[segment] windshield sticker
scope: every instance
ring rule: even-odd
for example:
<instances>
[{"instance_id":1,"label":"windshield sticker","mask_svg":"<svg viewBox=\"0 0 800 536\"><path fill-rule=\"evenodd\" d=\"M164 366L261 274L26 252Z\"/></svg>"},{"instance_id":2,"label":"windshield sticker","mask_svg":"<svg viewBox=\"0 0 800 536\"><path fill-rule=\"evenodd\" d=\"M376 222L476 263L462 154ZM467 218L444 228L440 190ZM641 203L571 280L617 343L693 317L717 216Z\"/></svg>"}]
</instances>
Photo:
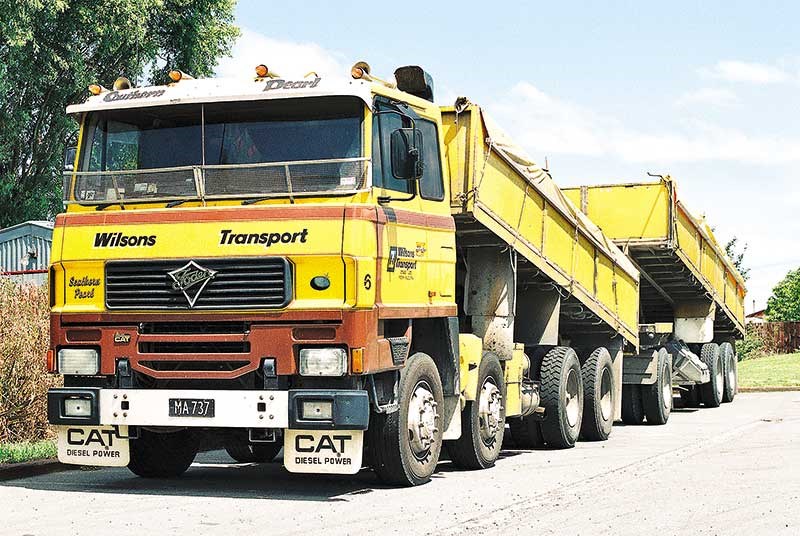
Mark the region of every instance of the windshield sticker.
<instances>
[{"instance_id":1,"label":"windshield sticker","mask_svg":"<svg viewBox=\"0 0 800 536\"><path fill-rule=\"evenodd\" d=\"M266 81L263 91L267 91L279 89L291 89L314 88L321 82L321 78L316 76L313 81L289 81L281 79L272 79Z\"/></svg>"},{"instance_id":2,"label":"windshield sticker","mask_svg":"<svg viewBox=\"0 0 800 536\"><path fill-rule=\"evenodd\" d=\"M221 230L220 245L242 245L257 244L269 247L274 244L281 243L307 243L308 228L304 228L302 231L277 233L236 233L229 229Z\"/></svg>"},{"instance_id":3,"label":"windshield sticker","mask_svg":"<svg viewBox=\"0 0 800 536\"><path fill-rule=\"evenodd\" d=\"M115 91L112 91L105 95L103 99L104 102L113 102L123 100L131 100L149 98L155 98L164 95L166 90L162 89L158 90L149 90L151 91L137 89L127 93L123 93Z\"/></svg>"}]
</instances>

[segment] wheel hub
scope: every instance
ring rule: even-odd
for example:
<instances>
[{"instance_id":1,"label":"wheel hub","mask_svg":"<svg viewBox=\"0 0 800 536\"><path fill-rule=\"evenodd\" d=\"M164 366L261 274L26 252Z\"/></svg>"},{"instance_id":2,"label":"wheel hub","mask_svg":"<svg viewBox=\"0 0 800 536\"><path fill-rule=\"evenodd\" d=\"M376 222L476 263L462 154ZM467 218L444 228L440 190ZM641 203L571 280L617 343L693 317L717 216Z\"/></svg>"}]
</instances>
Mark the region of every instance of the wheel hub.
<instances>
[{"instance_id":1,"label":"wheel hub","mask_svg":"<svg viewBox=\"0 0 800 536\"><path fill-rule=\"evenodd\" d=\"M672 387L671 381L665 380L662 389L662 404L664 408L669 409L671 406L673 392Z\"/></svg>"},{"instance_id":2,"label":"wheel hub","mask_svg":"<svg viewBox=\"0 0 800 536\"><path fill-rule=\"evenodd\" d=\"M564 405L568 422L571 427L576 426L579 420L581 400L579 400L580 379L574 369L570 369L567 378L565 393L565 401Z\"/></svg>"},{"instance_id":3,"label":"wheel hub","mask_svg":"<svg viewBox=\"0 0 800 536\"><path fill-rule=\"evenodd\" d=\"M417 458L421 460L426 458L435 442L438 431L438 425L439 415L436 401L427 383L421 382L416 385L411 397L408 410L408 421L407 425L410 444L412 451Z\"/></svg>"},{"instance_id":4,"label":"wheel hub","mask_svg":"<svg viewBox=\"0 0 800 536\"><path fill-rule=\"evenodd\" d=\"M735 357L730 359L728 365L727 369L728 373L728 384L733 388L736 384L736 374L735 365L734 361Z\"/></svg>"},{"instance_id":5,"label":"wheel hub","mask_svg":"<svg viewBox=\"0 0 800 536\"><path fill-rule=\"evenodd\" d=\"M611 374L608 368L604 368L601 375L600 392L600 408L602 417L605 422L612 418L613 408L613 384Z\"/></svg>"},{"instance_id":6,"label":"wheel hub","mask_svg":"<svg viewBox=\"0 0 800 536\"><path fill-rule=\"evenodd\" d=\"M489 447L496 441L497 434L505 425L502 419L502 394L494 383L491 378L487 378L481 390L479 401L479 411L480 433L482 441Z\"/></svg>"},{"instance_id":7,"label":"wheel hub","mask_svg":"<svg viewBox=\"0 0 800 536\"><path fill-rule=\"evenodd\" d=\"M720 362L716 372L714 382L715 380L715 388L720 397L724 388L724 372L722 369L722 363Z\"/></svg>"}]
</instances>

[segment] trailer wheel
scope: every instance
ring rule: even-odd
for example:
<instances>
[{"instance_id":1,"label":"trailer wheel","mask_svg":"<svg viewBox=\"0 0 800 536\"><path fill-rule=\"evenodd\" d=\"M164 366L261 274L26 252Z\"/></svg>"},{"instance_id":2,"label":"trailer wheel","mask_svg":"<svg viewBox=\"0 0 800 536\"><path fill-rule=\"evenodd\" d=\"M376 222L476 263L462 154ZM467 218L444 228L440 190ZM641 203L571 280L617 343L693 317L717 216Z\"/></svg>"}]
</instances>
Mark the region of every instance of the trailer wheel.
<instances>
[{"instance_id":1,"label":"trailer wheel","mask_svg":"<svg viewBox=\"0 0 800 536\"><path fill-rule=\"evenodd\" d=\"M720 351L725 377L722 402L732 402L738 389L738 366L737 359L732 343L725 342L720 345Z\"/></svg>"},{"instance_id":2,"label":"trailer wheel","mask_svg":"<svg viewBox=\"0 0 800 536\"><path fill-rule=\"evenodd\" d=\"M583 416L580 435L582 439L597 441L607 440L613 428L616 391L610 353L606 348L601 347L594 350L586 359L581 368L583 381L584 403Z\"/></svg>"},{"instance_id":3,"label":"trailer wheel","mask_svg":"<svg viewBox=\"0 0 800 536\"><path fill-rule=\"evenodd\" d=\"M701 360L708 366L710 373L710 381L700 386L702 401L706 407L716 408L720 406L723 396L725 379L724 378L724 368L720 352L720 347L715 343L703 344L701 351Z\"/></svg>"},{"instance_id":4,"label":"trailer wheel","mask_svg":"<svg viewBox=\"0 0 800 536\"><path fill-rule=\"evenodd\" d=\"M399 409L389 414L375 413L371 416L368 430L372 467L380 479L389 484L411 486L422 484L428 481L438 462L442 445L442 427L440 409L443 405L443 392L439 373L431 357L423 353L416 353L409 358L401 371L398 391Z\"/></svg>"},{"instance_id":5,"label":"trailer wheel","mask_svg":"<svg viewBox=\"0 0 800 536\"><path fill-rule=\"evenodd\" d=\"M583 387L580 364L575 352L572 348L560 346L552 348L544 357L541 366L541 403L545 410L545 416L540 425L543 439L548 447L557 449L573 447L579 436L583 411Z\"/></svg>"},{"instance_id":6,"label":"trailer wheel","mask_svg":"<svg viewBox=\"0 0 800 536\"><path fill-rule=\"evenodd\" d=\"M651 385L646 385L641 387L642 399L642 404L648 425L662 425L667 423L671 412L673 399L672 392L672 372L669 358L669 354L666 349L662 348L658 351L657 364L657 371L656 382Z\"/></svg>"},{"instance_id":7,"label":"trailer wheel","mask_svg":"<svg viewBox=\"0 0 800 536\"><path fill-rule=\"evenodd\" d=\"M622 386L622 420L627 425L639 425L643 423L645 417L642 400L641 386L636 384L626 384Z\"/></svg>"},{"instance_id":8,"label":"trailer wheel","mask_svg":"<svg viewBox=\"0 0 800 536\"><path fill-rule=\"evenodd\" d=\"M680 394L681 400L684 407L689 408L696 408L700 407L701 400L700 399L700 392L698 386L694 385L689 385L680 390Z\"/></svg>"},{"instance_id":9,"label":"trailer wheel","mask_svg":"<svg viewBox=\"0 0 800 536\"><path fill-rule=\"evenodd\" d=\"M165 433L159 433L139 428L139 438L130 441L130 460L127 468L136 475L146 478L164 478L177 477L186 471L193 462L197 452L197 447L188 430Z\"/></svg>"},{"instance_id":10,"label":"trailer wheel","mask_svg":"<svg viewBox=\"0 0 800 536\"><path fill-rule=\"evenodd\" d=\"M505 427L505 390L503 370L495 353L485 352L479 367L478 391L476 395L476 400L467 402L461 417L461 437L457 440L445 443L454 466L465 469L481 469L491 467L500 455Z\"/></svg>"},{"instance_id":11,"label":"trailer wheel","mask_svg":"<svg viewBox=\"0 0 800 536\"><path fill-rule=\"evenodd\" d=\"M275 442L259 443L255 444L241 443L232 443L225 446L225 449L231 458L240 463L267 463L273 461L280 451L283 445L282 442L276 441Z\"/></svg>"}]
</instances>

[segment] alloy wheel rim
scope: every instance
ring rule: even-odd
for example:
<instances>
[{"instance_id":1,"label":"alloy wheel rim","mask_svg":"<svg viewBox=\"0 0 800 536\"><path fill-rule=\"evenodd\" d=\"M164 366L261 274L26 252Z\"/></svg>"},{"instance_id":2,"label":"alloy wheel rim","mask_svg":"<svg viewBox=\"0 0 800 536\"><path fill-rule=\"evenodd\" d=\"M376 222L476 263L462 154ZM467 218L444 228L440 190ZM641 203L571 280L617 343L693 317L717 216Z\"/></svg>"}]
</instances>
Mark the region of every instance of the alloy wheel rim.
<instances>
[{"instance_id":1,"label":"alloy wheel rim","mask_svg":"<svg viewBox=\"0 0 800 536\"><path fill-rule=\"evenodd\" d=\"M578 423L580 412L579 387L579 380L578 375L574 369L570 369L568 373L565 391L565 405L567 420L571 427L575 427Z\"/></svg>"},{"instance_id":2,"label":"alloy wheel rim","mask_svg":"<svg viewBox=\"0 0 800 536\"><path fill-rule=\"evenodd\" d=\"M489 447L493 446L497 439L497 435L501 431L505 424L502 418L502 394L494 382L493 378L489 377L485 381L481 389L479 400L479 429L482 442Z\"/></svg>"},{"instance_id":3,"label":"alloy wheel rim","mask_svg":"<svg viewBox=\"0 0 800 536\"><path fill-rule=\"evenodd\" d=\"M438 423L439 419L438 406L435 400L432 390L426 381L420 380L415 386L409 402L407 422L408 439L413 454L418 460L423 461L428 457L435 442L438 431Z\"/></svg>"}]
</instances>

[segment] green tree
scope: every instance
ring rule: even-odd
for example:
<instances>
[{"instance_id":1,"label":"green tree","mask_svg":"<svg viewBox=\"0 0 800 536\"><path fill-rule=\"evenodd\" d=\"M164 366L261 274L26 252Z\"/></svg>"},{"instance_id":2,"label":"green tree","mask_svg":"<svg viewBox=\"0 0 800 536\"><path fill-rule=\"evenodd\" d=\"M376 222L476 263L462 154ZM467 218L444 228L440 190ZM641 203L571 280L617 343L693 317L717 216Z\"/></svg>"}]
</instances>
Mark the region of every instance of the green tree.
<instances>
[{"instance_id":1,"label":"green tree","mask_svg":"<svg viewBox=\"0 0 800 536\"><path fill-rule=\"evenodd\" d=\"M745 243L741 248L741 250L737 247L738 243L738 237L734 237L729 240L725 246L725 252L745 281L749 279L750 268L744 267L744 256L748 248L748 244Z\"/></svg>"},{"instance_id":2,"label":"green tree","mask_svg":"<svg viewBox=\"0 0 800 536\"><path fill-rule=\"evenodd\" d=\"M61 176L64 148L75 143L77 123L65 115L65 105L85 100L89 83L100 83L109 87L118 75L154 84L165 83L167 70L177 67L196 76L210 76L219 57L228 53L239 30L233 25L235 0L8 0L0 2L0 228L29 219L48 218L61 209Z\"/></svg>"},{"instance_id":3,"label":"green tree","mask_svg":"<svg viewBox=\"0 0 800 536\"><path fill-rule=\"evenodd\" d=\"M789 272L785 278L775 286L772 292L772 296L768 299L766 314L770 321L800 321L800 268Z\"/></svg>"}]
</instances>

